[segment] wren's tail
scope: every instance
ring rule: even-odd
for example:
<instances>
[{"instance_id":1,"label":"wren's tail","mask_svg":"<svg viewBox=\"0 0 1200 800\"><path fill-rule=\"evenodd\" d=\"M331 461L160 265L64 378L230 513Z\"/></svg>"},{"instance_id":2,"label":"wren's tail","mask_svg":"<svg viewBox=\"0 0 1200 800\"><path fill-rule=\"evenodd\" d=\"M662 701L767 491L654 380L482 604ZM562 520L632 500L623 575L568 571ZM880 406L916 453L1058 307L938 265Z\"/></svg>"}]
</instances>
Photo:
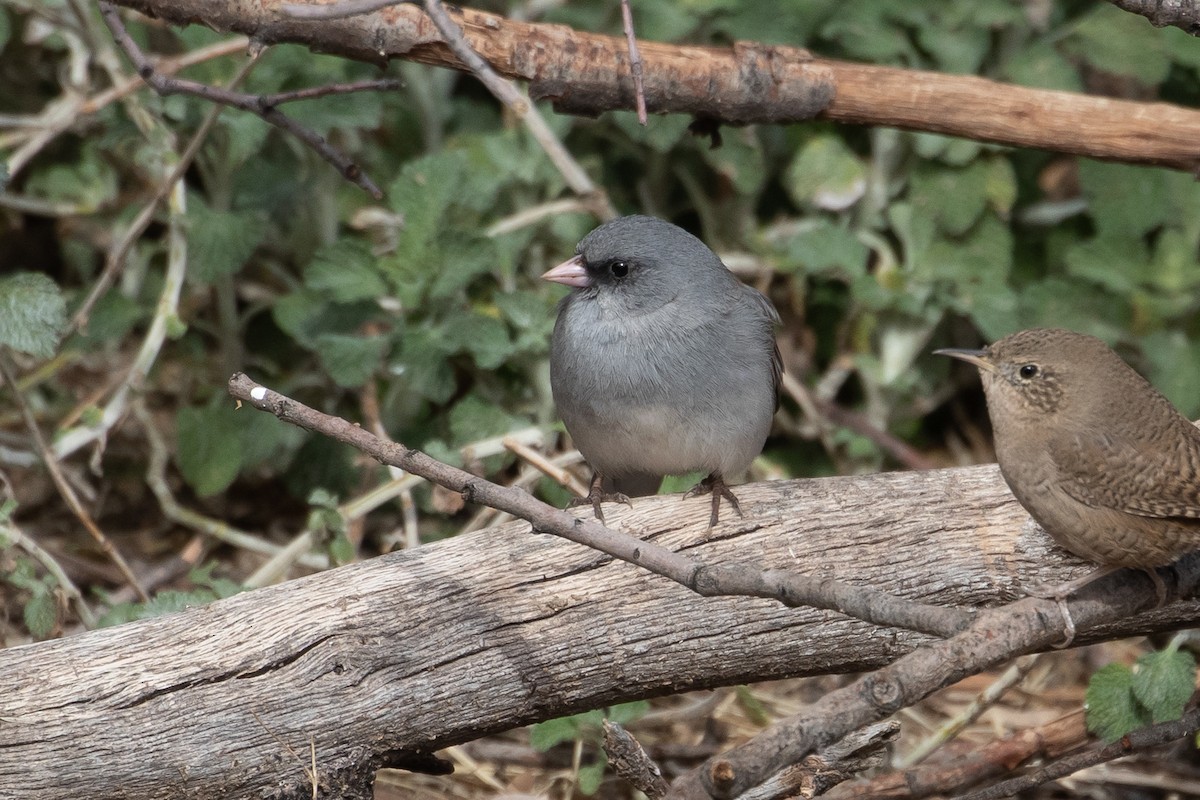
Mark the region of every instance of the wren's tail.
<instances>
[{"instance_id":1,"label":"wren's tail","mask_svg":"<svg viewBox=\"0 0 1200 800\"><path fill-rule=\"evenodd\" d=\"M634 473L614 478L605 476L602 482L602 490L607 493L621 493L631 497L647 496L656 494L664 476L642 473Z\"/></svg>"}]
</instances>

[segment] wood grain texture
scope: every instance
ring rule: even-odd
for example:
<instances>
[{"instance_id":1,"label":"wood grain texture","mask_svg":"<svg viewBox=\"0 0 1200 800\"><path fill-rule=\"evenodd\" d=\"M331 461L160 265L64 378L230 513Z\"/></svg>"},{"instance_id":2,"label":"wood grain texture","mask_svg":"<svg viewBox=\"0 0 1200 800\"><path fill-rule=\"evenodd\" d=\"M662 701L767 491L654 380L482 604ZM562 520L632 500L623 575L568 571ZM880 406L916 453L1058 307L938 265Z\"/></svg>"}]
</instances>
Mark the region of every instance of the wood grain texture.
<instances>
[{"instance_id":1,"label":"wood grain texture","mask_svg":"<svg viewBox=\"0 0 1200 800\"><path fill-rule=\"evenodd\" d=\"M1194 172L1200 168L1200 111L1163 103L1147 103L1028 88L975 77L852 63L820 58L801 48L741 43L726 48L678 45L641 41L646 103L651 113L681 113L726 123L787 123L817 117L839 122L896 127L1133 163L1160 165ZM624 38L584 32L560 25L528 23L470 9L459 9L454 14L470 43L502 76L527 81L531 97L551 99L560 110L593 115L610 110L635 108L635 98ZM318 51L381 64L394 57L463 70L419 5L403 4L360 17L315 21L285 17L279 9L290 0L119 0L120 4L176 24L201 23L220 31L237 31L264 43L299 43Z\"/></svg>"},{"instance_id":2,"label":"wood grain texture","mask_svg":"<svg viewBox=\"0 0 1200 800\"><path fill-rule=\"evenodd\" d=\"M364 776L403 757L526 723L639 697L754 680L861 670L881 665L929 640L922 635L870 626L832 612L785 608L768 600L698 597L680 586L515 523L237 596L178 614L0 652L0 797L60 798L80 793L94 798L273 797L312 796L306 770L315 752L321 796L349 796ZM1052 545L1012 500L994 467L754 484L738 490L747 514L705 534L708 501L675 496L639 499L632 510L610 505L612 525L713 561L748 561L871 585L909 597L947 604L980 605L1015 596L1024 581L1061 581L1090 568ZM1198 624L1200 603L1190 600L1080 635L1080 642Z\"/></svg>"}]
</instances>

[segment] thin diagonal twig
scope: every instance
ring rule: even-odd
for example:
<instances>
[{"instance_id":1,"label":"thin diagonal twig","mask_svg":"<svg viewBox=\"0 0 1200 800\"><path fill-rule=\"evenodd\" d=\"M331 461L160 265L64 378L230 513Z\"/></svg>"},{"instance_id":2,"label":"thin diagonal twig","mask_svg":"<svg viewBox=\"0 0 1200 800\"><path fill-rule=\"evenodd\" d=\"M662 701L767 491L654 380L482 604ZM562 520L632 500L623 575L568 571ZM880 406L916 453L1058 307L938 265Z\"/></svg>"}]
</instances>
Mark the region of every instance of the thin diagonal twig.
<instances>
[{"instance_id":1,"label":"thin diagonal twig","mask_svg":"<svg viewBox=\"0 0 1200 800\"><path fill-rule=\"evenodd\" d=\"M621 0L621 6L623 26L627 39L631 73L634 83L637 115L639 123L643 126L647 125L648 120L643 81L643 64L637 44L631 9L629 0Z\"/></svg>"},{"instance_id":2,"label":"thin diagonal twig","mask_svg":"<svg viewBox=\"0 0 1200 800\"><path fill-rule=\"evenodd\" d=\"M1173 741L1194 734L1200 727L1200 708L1193 708L1176 721L1156 724L1130 733L1113 743L1095 745L1083 751L1063 757L1029 774L994 784L984 789L959 796L958 800L1000 800L1060 778L1094 765L1110 761L1140 750Z\"/></svg>"},{"instance_id":3,"label":"thin diagonal twig","mask_svg":"<svg viewBox=\"0 0 1200 800\"><path fill-rule=\"evenodd\" d=\"M462 63L466 65L493 95L519 117L559 171L570 188L577 194L592 201L596 215L605 220L618 216L605 194L592 180L554 134L531 101L519 92L512 82L498 74L467 42L462 29L450 16L440 0L425 0L425 10L442 36L445 43Z\"/></svg>"},{"instance_id":4,"label":"thin diagonal twig","mask_svg":"<svg viewBox=\"0 0 1200 800\"><path fill-rule=\"evenodd\" d=\"M116 6L106 0L100 0L101 14L118 44L134 64L140 76L156 91L163 95L179 93L189 94L256 114L265 121L293 135L337 169L344 177L362 188L377 199L383 198L382 192L362 171L357 164L335 148L322 136L272 107L264 107L260 97L221 89L193 81L167 77L157 72L152 64L126 30L121 20Z\"/></svg>"},{"instance_id":5,"label":"thin diagonal twig","mask_svg":"<svg viewBox=\"0 0 1200 800\"><path fill-rule=\"evenodd\" d=\"M0 376L12 391L12 395L40 455L59 493L72 511L108 558L116 566L130 586L134 588L140 600L147 602L149 597L126 561L117 548L100 529L85 508L64 474L58 461L41 431L33 412L24 396L18 389L13 367L6 353L0 352Z\"/></svg>"},{"instance_id":6,"label":"thin diagonal twig","mask_svg":"<svg viewBox=\"0 0 1200 800\"><path fill-rule=\"evenodd\" d=\"M581 519L541 501L521 489L502 486L436 460L399 443L383 441L366 430L343 419L327 415L255 383L240 372L229 379L230 394L288 422L349 444L383 463L400 467L463 495L465 500L503 510L530 521L535 529L582 544L672 580L703 596L752 596L772 599L791 607L812 607L832 610L876 624L924 632L939 636L952 636L971 622L971 612L907 600L869 587L855 586L774 569L764 570L748 564L726 563L713 566L665 547L607 527L597 521Z\"/></svg>"},{"instance_id":7,"label":"thin diagonal twig","mask_svg":"<svg viewBox=\"0 0 1200 800\"><path fill-rule=\"evenodd\" d=\"M72 317L67 333L85 328L94 305L105 295L124 266L130 250L154 219L162 203L171 192L177 181L181 180L224 109L222 105L216 104L209 111L178 158L177 163L150 199L116 242L109 248L103 269L88 295ZM254 60L247 60L228 84L232 87L239 85L258 62Z\"/></svg>"}]
</instances>

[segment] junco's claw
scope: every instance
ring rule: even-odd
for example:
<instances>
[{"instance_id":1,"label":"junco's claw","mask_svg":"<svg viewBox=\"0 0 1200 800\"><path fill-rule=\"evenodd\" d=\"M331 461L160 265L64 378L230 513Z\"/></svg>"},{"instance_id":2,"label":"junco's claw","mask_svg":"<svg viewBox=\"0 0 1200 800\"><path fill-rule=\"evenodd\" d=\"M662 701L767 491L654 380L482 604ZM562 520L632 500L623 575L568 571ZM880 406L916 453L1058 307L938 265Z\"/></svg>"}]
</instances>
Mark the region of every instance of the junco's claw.
<instances>
[{"instance_id":1,"label":"junco's claw","mask_svg":"<svg viewBox=\"0 0 1200 800\"><path fill-rule=\"evenodd\" d=\"M685 499L699 496L710 493L712 497L712 508L709 525L709 530L716 526L719 520L719 510L721 498L725 498L730 504L739 517L744 516L736 497L720 475L713 473L700 482L685 494Z\"/></svg>"},{"instance_id":2,"label":"junco's claw","mask_svg":"<svg viewBox=\"0 0 1200 800\"><path fill-rule=\"evenodd\" d=\"M574 498L568 502L567 508L591 505L595 516L601 523L606 523L601 507L601 502L615 502L622 503L632 508L632 502L628 496L620 492L606 492L602 490L602 477L598 472L593 479L588 496Z\"/></svg>"}]
</instances>

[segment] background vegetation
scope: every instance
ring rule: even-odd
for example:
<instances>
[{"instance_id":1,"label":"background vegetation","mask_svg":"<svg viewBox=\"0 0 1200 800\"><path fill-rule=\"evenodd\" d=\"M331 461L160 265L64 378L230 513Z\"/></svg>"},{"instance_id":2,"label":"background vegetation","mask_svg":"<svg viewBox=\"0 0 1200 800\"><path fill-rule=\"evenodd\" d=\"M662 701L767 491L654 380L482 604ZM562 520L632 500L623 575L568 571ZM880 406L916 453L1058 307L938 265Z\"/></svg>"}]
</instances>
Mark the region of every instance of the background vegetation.
<instances>
[{"instance_id":1,"label":"background vegetation","mask_svg":"<svg viewBox=\"0 0 1200 800\"><path fill-rule=\"evenodd\" d=\"M163 206L82 328L58 343L52 333L95 287L109 250L153 195L213 106L199 99L137 91L113 100L100 93L132 74L91 6L79 0L2 0L0 11L0 144L8 160L0 202L0 336L19 376L18 387L102 529L159 594L155 605L134 604L43 471L10 386L0 389L0 466L6 479L8 539L18 527L54 558L111 621L237 590L264 557L210 538L213 525L249 531L272 553L303 530L317 551L342 561L445 536L488 518L415 481L366 517L367 494L388 477L353 453L256 413L237 413L224 389L235 369L320 408L380 426L398 440L510 482L522 473L517 455L479 443L517 431L552 455L563 452L548 384L547 343L561 289L536 279L598 222L579 206L537 209L566 195L563 181L540 149L470 76L397 62L382 72L405 81L401 91L322 98L284 108L349 153L387 192L378 203L294 141L247 113L222 111L186 175L186 189ZM1071 327L1109 340L1191 417L1200 416L1200 187L1192 175L891 130L815 124L724 130L720 148L689 134L685 117L652 117L645 129L625 112L590 120L556 116L546 108L551 124L623 213L647 212L681 223L713 245L740 276L768 292L785 320L780 343L794 380L755 476L798 477L915 466L888 433L934 464L990 460L978 383L969 372L927 354L936 346L970 346L1037 324ZM824 56L983 76L1025 85L1200 106L1200 41L1098 2L951 0L944 3L682 0L633 4L641 38L722 44L741 39L806 46ZM0 549L6 643L61 634L79 624L54 577L25 550ZM378 69L281 45L265 51L240 88L261 94L380 76ZM493 4L494 10L618 34L620 10L614 2ZM150 52L182 56L225 41L199 25L180 30L130 18L131 31ZM182 74L221 86L245 65L240 52L200 61ZM156 320L167 333L143 382L129 372L153 339ZM557 504L568 497L562 485L542 478L535 489ZM162 304L181 275L179 302Z\"/></svg>"}]
</instances>

